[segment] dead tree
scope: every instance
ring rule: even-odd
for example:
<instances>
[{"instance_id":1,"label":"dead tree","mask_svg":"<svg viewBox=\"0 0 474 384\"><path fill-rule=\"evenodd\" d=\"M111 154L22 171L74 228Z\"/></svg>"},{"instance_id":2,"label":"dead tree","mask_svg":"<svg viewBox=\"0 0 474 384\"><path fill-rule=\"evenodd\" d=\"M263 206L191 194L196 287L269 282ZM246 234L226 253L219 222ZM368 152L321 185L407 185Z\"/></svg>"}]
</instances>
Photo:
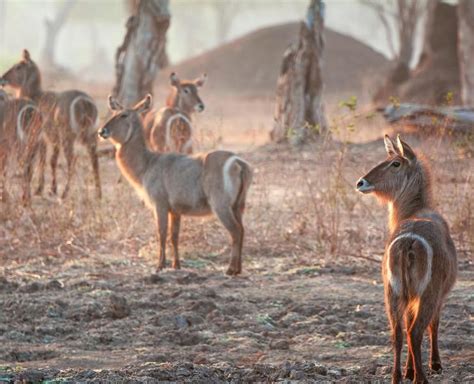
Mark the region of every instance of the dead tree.
<instances>
[{"instance_id":1,"label":"dead tree","mask_svg":"<svg viewBox=\"0 0 474 384\"><path fill-rule=\"evenodd\" d=\"M299 145L327 133L327 124L324 113L322 99L323 88L322 71L322 59L324 44L324 3L320 0L311 0L305 21L301 23L298 43L289 47L284 55L277 86L276 97L275 124L271 135L272 140L277 142L288 141L294 145Z\"/></svg>"},{"instance_id":2,"label":"dead tree","mask_svg":"<svg viewBox=\"0 0 474 384\"><path fill-rule=\"evenodd\" d=\"M471 0L459 0L458 9L458 16L459 58L460 72L461 94L461 98L463 105L470 106L474 106L474 2Z\"/></svg>"},{"instance_id":3,"label":"dead tree","mask_svg":"<svg viewBox=\"0 0 474 384\"><path fill-rule=\"evenodd\" d=\"M361 0L362 3L373 9L384 27L387 38L388 45L394 58L393 66L383 84L376 93L374 99L377 101L384 101L393 95L396 87L410 78L410 64L413 58L414 53L415 33L426 7L426 1L418 0L399 0L382 2L371 0ZM394 34L398 39L398 50L395 49Z\"/></svg>"},{"instance_id":4,"label":"dead tree","mask_svg":"<svg viewBox=\"0 0 474 384\"><path fill-rule=\"evenodd\" d=\"M112 94L125 105L129 106L133 105L149 93L153 94L153 84L159 69L163 64L163 55L166 45L166 33L170 24L169 0L138 0L136 4L136 12L129 17L126 26L127 31L123 43L116 51L116 83Z\"/></svg>"},{"instance_id":5,"label":"dead tree","mask_svg":"<svg viewBox=\"0 0 474 384\"><path fill-rule=\"evenodd\" d=\"M45 23L46 33L45 42L41 54L41 64L46 70L50 70L56 68L55 53L56 42L60 31L64 25L68 17L76 2L76 0L67 0L62 3L55 16L54 19L45 19Z\"/></svg>"}]
</instances>

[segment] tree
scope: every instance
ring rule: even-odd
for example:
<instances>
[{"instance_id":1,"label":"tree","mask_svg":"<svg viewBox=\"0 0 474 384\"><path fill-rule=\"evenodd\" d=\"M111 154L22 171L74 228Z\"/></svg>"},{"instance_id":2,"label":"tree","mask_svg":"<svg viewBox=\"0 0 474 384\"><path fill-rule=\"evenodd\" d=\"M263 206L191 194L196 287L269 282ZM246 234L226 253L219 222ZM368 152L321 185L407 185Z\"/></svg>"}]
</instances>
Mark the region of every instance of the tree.
<instances>
[{"instance_id":1,"label":"tree","mask_svg":"<svg viewBox=\"0 0 474 384\"><path fill-rule=\"evenodd\" d=\"M298 43L289 47L285 52L277 85L275 119L274 127L271 136L272 140L279 142L288 140L294 145L300 145L323 134L327 133L327 124L324 113L322 99L323 86L322 73L322 58L324 46L324 4L322 0L310 0L306 18L301 24Z\"/></svg>"},{"instance_id":2,"label":"tree","mask_svg":"<svg viewBox=\"0 0 474 384\"><path fill-rule=\"evenodd\" d=\"M147 93L153 93L153 84L159 69L163 64L166 45L166 33L170 24L169 0L136 0L136 6L131 8L136 11L129 17L126 26L127 30L122 44L116 51L116 83L112 94L125 105L130 106L142 99Z\"/></svg>"},{"instance_id":3,"label":"tree","mask_svg":"<svg viewBox=\"0 0 474 384\"><path fill-rule=\"evenodd\" d=\"M212 6L215 12L216 20L216 34L219 44L224 43L228 40L229 35L232 25L232 23L236 16L242 6L242 1L232 0L219 1L219 0L212 3Z\"/></svg>"},{"instance_id":4,"label":"tree","mask_svg":"<svg viewBox=\"0 0 474 384\"><path fill-rule=\"evenodd\" d=\"M55 51L57 38L76 2L76 0L65 0L58 9L54 18L55 19L45 19L46 36L40 58L43 67L50 70L58 67L55 60Z\"/></svg>"},{"instance_id":5,"label":"tree","mask_svg":"<svg viewBox=\"0 0 474 384\"><path fill-rule=\"evenodd\" d=\"M474 2L471 0L459 0L458 9L459 28L458 26L459 48L460 82L461 84L461 100L464 105L474 107Z\"/></svg>"},{"instance_id":6,"label":"tree","mask_svg":"<svg viewBox=\"0 0 474 384\"><path fill-rule=\"evenodd\" d=\"M363 4L373 9L384 27L389 48L394 58L393 66L381 88L377 91L374 98L378 101L386 99L393 94L396 87L410 78L410 64L413 60L415 40L415 33L426 7L426 1L420 0L391 0L382 2L374 0L361 0ZM395 49L394 34L398 39L398 50Z\"/></svg>"}]
</instances>

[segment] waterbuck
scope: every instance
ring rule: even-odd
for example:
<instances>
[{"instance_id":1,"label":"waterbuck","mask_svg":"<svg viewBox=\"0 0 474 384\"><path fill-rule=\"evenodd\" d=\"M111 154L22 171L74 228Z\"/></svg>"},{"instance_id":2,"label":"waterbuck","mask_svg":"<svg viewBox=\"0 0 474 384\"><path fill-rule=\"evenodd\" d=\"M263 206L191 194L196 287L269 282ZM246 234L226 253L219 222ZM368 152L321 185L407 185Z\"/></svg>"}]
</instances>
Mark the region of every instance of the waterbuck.
<instances>
[{"instance_id":1,"label":"waterbuck","mask_svg":"<svg viewBox=\"0 0 474 384\"><path fill-rule=\"evenodd\" d=\"M30 100L24 99L9 99L6 93L2 91L0 94L0 186L2 189L2 201L6 202L8 198L6 183L8 168L8 161L15 155L18 165L23 169L22 180L23 194L22 199L22 203L26 206L30 204L31 198L31 187L30 187L33 171L33 162L39 150L40 154L40 169L44 171L45 161L45 144L41 136L42 117L40 112L36 105ZM43 172L41 172L38 189L42 189L44 184Z\"/></svg>"},{"instance_id":2,"label":"waterbuck","mask_svg":"<svg viewBox=\"0 0 474 384\"><path fill-rule=\"evenodd\" d=\"M116 160L121 172L153 211L157 225L160 248L158 270L165 267L166 242L169 219L171 223L171 242L173 249L173 261L172 265L175 269L180 268L178 246L181 215L206 215L212 212L216 215L230 234L232 239L232 247L230 264L226 273L230 275L240 274L242 267L241 255L244 233L242 219L247 193L252 180L252 171L249 164L231 152L223 151L215 151L193 156L175 153L163 153L150 151L146 146L142 122L140 116L150 108L152 101L150 94L131 109L124 109L116 100L109 96L109 107L114 113L108 122L100 129L99 134L102 138L111 140L116 149Z\"/></svg>"},{"instance_id":3,"label":"waterbuck","mask_svg":"<svg viewBox=\"0 0 474 384\"><path fill-rule=\"evenodd\" d=\"M402 323L404 317L407 335L408 353L404 377L418 383L428 383L422 367L421 348L424 331L429 328L431 343L430 368L437 372L442 370L438 347L438 328L441 309L447 295L455 283L457 271L457 260L455 247L450 235L447 223L441 215L433 209L430 172L425 160L419 156L398 136L396 143L385 135L385 147L389 157L378 165L358 181L357 190L363 193L372 193L389 206L389 226L390 232L385 251L382 270L384 285L386 309L391 328L394 351L394 364L391 383L401 383L400 356L403 342Z\"/></svg>"},{"instance_id":4,"label":"waterbuck","mask_svg":"<svg viewBox=\"0 0 474 384\"><path fill-rule=\"evenodd\" d=\"M34 101L40 109L44 118L43 130L52 147L52 151L50 163L52 172L52 179L51 192L56 195L57 191L56 169L61 145L67 162L67 179L62 196L66 197L69 191L75 163L74 144L77 138L86 146L91 160L94 174L97 198L101 198L101 189L97 151L97 141L96 128L98 121L98 112L94 100L85 93L77 90L66 91L57 93L43 90L41 84L41 76L37 64L32 60L28 51L24 50L21 60L10 68L0 79L1 85L7 85L17 90L17 96L21 98L28 98Z\"/></svg>"},{"instance_id":5,"label":"waterbuck","mask_svg":"<svg viewBox=\"0 0 474 384\"><path fill-rule=\"evenodd\" d=\"M174 72L170 76L171 91L166 102L166 106L155 113L151 111L144 117L145 136L152 150L162 152L176 152L189 154L193 153L193 129L191 119L194 112L202 112L205 107L198 93L198 88L203 86L206 80L207 76L204 74L200 77L192 81L186 80L180 80Z\"/></svg>"}]
</instances>

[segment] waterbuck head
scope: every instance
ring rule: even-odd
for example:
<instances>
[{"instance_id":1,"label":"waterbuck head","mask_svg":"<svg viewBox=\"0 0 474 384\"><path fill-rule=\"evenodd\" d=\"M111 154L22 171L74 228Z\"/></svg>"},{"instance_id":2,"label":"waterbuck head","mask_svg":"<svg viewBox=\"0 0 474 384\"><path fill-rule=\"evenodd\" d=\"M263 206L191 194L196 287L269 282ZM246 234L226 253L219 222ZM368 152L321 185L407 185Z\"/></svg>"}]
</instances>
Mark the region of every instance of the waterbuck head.
<instances>
[{"instance_id":1,"label":"waterbuck head","mask_svg":"<svg viewBox=\"0 0 474 384\"><path fill-rule=\"evenodd\" d=\"M40 88L40 73L38 67L32 60L29 52L25 49L22 54L21 60L4 73L0 80L0 85L7 85L13 88L27 91L31 89L35 90ZM26 92L26 96L31 96L30 92Z\"/></svg>"},{"instance_id":2,"label":"waterbuck head","mask_svg":"<svg viewBox=\"0 0 474 384\"><path fill-rule=\"evenodd\" d=\"M151 108L152 102L152 96L149 94L132 108L124 108L116 99L111 96L108 97L108 102L110 110L113 112L113 115L98 132L99 136L104 139L109 139L115 145L121 145L128 142L138 131L141 135L143 130L141 121L140 114L147 112Z\"/></svg>"},{"instance_id":3,"label":"waterbuck head","mask_svg":"<svg viewBox=\"0 0 474 384\"><path fill-rule=\"evenodd\" d=\"M170 82L172 89L167 101L167 105L170 107L177 108L186 113L186 114L190 114L194 112L202 112L205 108L205 106L198 94L198 88L202 87L207 79L207 75L205 74L198 78L192 81L184 80L180 80L174 72L170 76Z\"/></svg>"},{"instance_id":4,"label":"waterbuck head","mask_svg":"<svg viewBox=\"0 0 474 384\"><path fill-rule=\"evenodd\" d=\"M388 156L386 160L376 166L364 176L358 180L356 189L360 192L365 193L373 193L384 202L392 202L403 196L412 198L418 194L424 194L429 186L429 179L428 171L408 144L400 139L398 135L395 143L387 134L384 139L386 149Z\"/></svg>"}]
</instances>

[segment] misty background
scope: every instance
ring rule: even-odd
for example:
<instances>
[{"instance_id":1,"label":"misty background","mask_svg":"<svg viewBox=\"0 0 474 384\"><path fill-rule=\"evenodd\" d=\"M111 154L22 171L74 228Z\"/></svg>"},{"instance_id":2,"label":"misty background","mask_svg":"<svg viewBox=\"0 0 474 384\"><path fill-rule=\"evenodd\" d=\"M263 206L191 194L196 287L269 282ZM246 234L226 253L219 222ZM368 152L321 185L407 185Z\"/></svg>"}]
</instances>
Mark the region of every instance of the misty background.
<instances>
[{"instance_id":1,"label":"misty background","mask_svg":"<svg viewBox=\"0 0 474 384\"><path fill-rule=\"evenodd\" d=\"M308 0L249 0L245 1L203 0L170 0L172 20L168 35L167 50L171 63L175 64L187 58L194 56L260 28L304 19ZM128 14L127 1L115 0L79 0L73 8L58 36L55 61L61 66L86 79L108 82L114 79L114 57L117 47L122 43ZM18 59L22 49L27 47L34 58L38 58L44 43L45 35L45 20L53 19L63 1L58 0L0 0L0 70L4 70ZM326 5L326 27L333 30L350 36L368 45L388 58L392 58L382 24L374 11L356 0L327 0ZM423 31L417 31L418 39L417 53ZM393 35L395 46L397 46L397 34Z\"/></svg>"}]
</instances>

